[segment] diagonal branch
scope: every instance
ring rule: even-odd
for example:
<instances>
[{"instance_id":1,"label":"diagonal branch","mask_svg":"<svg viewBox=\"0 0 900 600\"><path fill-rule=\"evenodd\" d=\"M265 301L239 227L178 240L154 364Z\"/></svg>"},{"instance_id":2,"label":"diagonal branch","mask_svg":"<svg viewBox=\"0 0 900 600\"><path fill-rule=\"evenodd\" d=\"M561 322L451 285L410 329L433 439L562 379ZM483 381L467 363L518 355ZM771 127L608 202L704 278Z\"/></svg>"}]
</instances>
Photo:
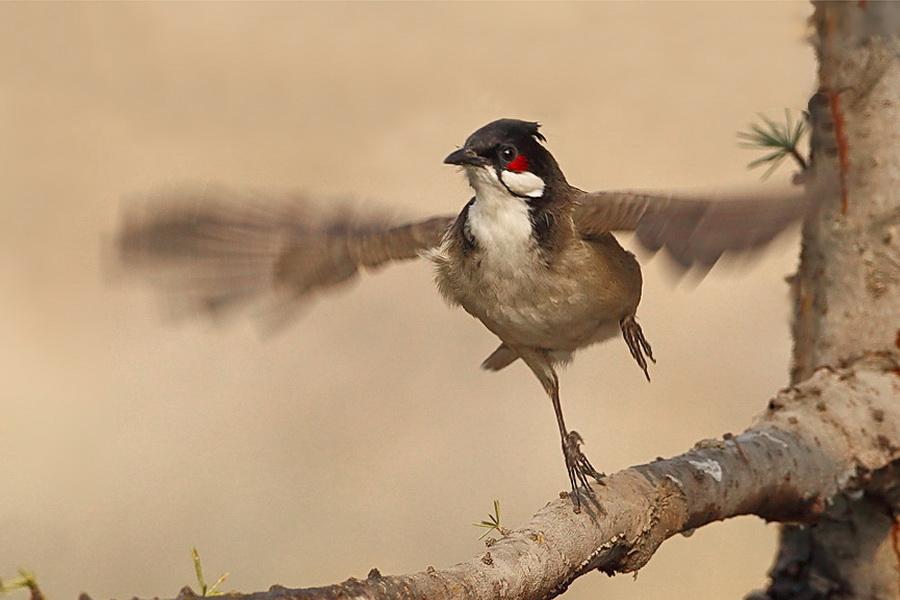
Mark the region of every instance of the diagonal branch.
<instances>
[{"instance_id":1,"label":"diagonal branch","mask_svg":"<svg viewBox=\"0 0 900 600\"><path fill-rule=\"evenodd\" d=\"M723 440L705 440L680 456L626 469L607 478L604 485L595 485L597 503L576 514L567 498L549 503L520 528L491 543L484 553L449 568L399 576L383 576L374 568L365 580L349 579L343 583L321 588L291 589L275 586L266 592L227 595L233 600L264 600L354 598L552 598L563 592L574 579L594 569L610 574L640 570L667 537L737 515L754 514L771 521L815 522L841 493L862 489L877 494L875 474L900 460L900 448L888 441L900 439L900 362L895 355L867 355L837 369L820 369L803 384L777 393L755 425L739 436L726 435ZM188 587L179 594L180 600L196 597ZM886 477L886 487L894 478Z\"/></svg>"}]
</instances>

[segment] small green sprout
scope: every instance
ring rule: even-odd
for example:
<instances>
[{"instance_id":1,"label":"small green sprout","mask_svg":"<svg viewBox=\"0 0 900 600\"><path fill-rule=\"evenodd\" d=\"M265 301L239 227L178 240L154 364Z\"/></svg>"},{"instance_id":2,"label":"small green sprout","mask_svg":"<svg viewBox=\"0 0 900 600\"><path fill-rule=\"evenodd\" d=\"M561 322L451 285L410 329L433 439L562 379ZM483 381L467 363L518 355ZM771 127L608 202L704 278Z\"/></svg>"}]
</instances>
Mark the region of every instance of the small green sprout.
<instances>
[{"instance_id":1,"label":"small green sprout","mask_svg":"<svg viewBox=\"0 0 900 600\"><path fill-rule=\"evenodd\" d=\"M200 595L204 597L217 596L224 595L224 593L218 590L219 585L223 583L229 574L225 573L220 576L212 586L207 587L204 579L200 557L196 548L192 546L191 551L197 579L201 594Z\"/></svg>"},{"instance_id":2,"label":"small green sprout","mask_svg":"<svg viewBox=\"0 0 900 600\"><path fill-rule=\"evenodd\" d=\"M777 122L762 114L758 115L763 123L751 123L748 131L738 133L738 137L741 141L741 146L748 149L765 150L772 150L769 153L748 163L748 168L752 169L765 165L769 165L762 178L768 177L789 156L795 160L802 170L807 170L808 164L798 149L798 145L808 130L808 113L802 112L798 121L794 122L790 110L785 108L785 121L781 123Z\"/></svg>"},{"instance_id":3,"label":"small green sprout","mask_svg":"<svg viewBox=\"0 0 900 600\"><path fill-rule=\"evenodd\" d=\"M495 530L500 534L505 536L509 531L501 525L500 518L500 505L499 500L493 500L494 513L488 515L488 519L477 523L473 523L473 526L485 528L488 530L477 539L481 540L482 539Z\"/></svg>"},{"instance_id":4,"label":"small green sprout","mask_svg":"<svg viewBox=\"0 0 900 600\"><path fill-rule=\"evenodd\" d=\"M18 590L27 589L31 590L33 597L42 598L34 573L23 569L19 569L19 576L10 579L0 580L0 594L7 594Z\"/></svg>"}]
</instances>

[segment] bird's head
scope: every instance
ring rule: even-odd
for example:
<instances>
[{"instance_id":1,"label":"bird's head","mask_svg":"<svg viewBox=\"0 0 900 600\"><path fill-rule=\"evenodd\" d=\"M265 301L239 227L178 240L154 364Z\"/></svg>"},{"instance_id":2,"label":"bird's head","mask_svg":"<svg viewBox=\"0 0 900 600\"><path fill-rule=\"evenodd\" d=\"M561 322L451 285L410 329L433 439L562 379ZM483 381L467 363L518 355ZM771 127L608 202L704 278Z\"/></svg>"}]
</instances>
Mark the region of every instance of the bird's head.
<instances>
[{"instance_id":1,"label":"bird's head","mask_svg":"<svg viewBox=\"0 0 900 600\"><path fill-rule=\"evenodd\" d=\"M512 119L501 119L487 124L470 135L463 146L445 158L443 163L464 166L470 184L477 193L491 186L521 198L536 200L545 196L551 186L565 179L556 161L545 147L540 143L546 140L539 130L539 123Z\"/></svg>"}]
</instances>

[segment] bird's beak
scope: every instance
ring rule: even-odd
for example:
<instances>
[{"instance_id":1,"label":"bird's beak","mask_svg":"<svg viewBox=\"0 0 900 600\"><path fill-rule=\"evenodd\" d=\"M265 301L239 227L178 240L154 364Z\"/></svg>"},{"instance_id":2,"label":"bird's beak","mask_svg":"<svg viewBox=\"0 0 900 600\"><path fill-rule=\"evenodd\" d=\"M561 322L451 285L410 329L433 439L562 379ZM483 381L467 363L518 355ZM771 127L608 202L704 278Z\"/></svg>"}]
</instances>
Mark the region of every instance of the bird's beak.
<instances>
[{"instance_id":1,"label":"bird's beak","mask_svg":"<svg viewBox=\"0 0 900 600\"><path fill-rule=\"evenodd\" d=\"M487 160L477 154L470 148L463 147L453 152L445 158L443 162L447 164L466 166L466 165L475 166L483 166L487 164Z\"/></svg>"}]
</instances>

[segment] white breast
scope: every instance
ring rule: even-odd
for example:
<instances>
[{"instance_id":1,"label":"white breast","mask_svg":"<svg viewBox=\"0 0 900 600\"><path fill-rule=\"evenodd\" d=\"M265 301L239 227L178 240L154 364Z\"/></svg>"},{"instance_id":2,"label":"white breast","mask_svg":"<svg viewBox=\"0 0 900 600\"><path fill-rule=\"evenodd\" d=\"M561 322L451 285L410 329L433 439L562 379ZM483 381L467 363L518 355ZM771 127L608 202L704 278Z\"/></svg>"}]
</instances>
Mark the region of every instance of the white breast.
<instances>
[{"instance_id":1,"label":"white breast","mask_svg":"<svg viewBox=\"0 0 900 600\"><path fill-rule=\"evenodd\" d=\"M468 231L476 241L483 257L483 267L490 270L497 270L499 275L509 276L518 270L533 263L535 258L534 241L528 205L524 199L511 194L497 179L493 169L489 168L470 169L470 181L476 192L476 199L469 208L467 222Z\"/></svg>"}]
</instances>

